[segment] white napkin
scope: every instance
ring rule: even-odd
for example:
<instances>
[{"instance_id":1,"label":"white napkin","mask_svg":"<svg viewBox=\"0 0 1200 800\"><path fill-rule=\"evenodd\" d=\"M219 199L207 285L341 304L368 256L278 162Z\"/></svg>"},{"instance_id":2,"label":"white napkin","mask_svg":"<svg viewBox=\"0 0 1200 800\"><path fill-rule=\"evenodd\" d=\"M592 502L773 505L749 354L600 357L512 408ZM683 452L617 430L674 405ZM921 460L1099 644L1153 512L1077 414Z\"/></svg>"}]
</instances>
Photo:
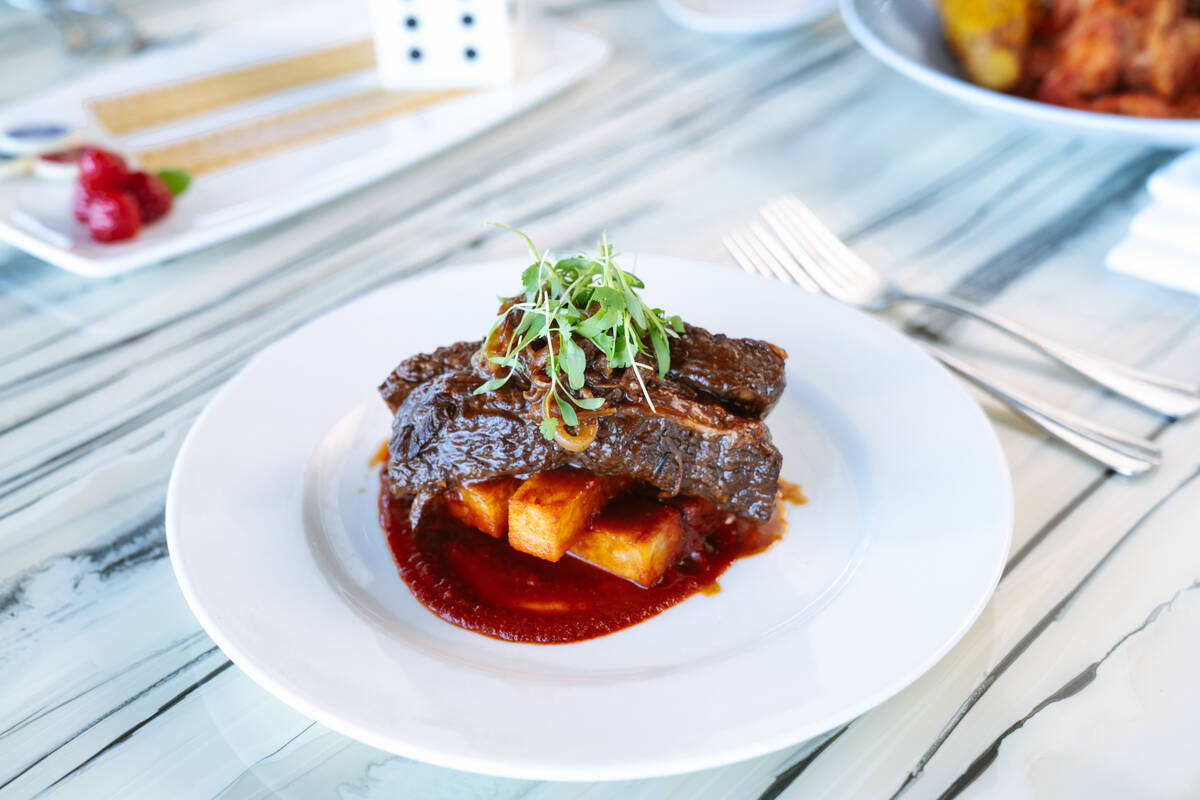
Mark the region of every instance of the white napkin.
<instances>
[{"instance_id":1,"label":"white napkin","mask_svg":"<svg viewBox=\"0 0 1200 800\"><path fill-rule=\"evenodd\" d=\"M1147 185L1153 202L1132 219L1129 233L1107 254L1106 263L1111 269L1152 281L1168 287L1200 294L1200 151L1194 151L1179 158L1157 171Z\"/></svg>"}]
</instances>

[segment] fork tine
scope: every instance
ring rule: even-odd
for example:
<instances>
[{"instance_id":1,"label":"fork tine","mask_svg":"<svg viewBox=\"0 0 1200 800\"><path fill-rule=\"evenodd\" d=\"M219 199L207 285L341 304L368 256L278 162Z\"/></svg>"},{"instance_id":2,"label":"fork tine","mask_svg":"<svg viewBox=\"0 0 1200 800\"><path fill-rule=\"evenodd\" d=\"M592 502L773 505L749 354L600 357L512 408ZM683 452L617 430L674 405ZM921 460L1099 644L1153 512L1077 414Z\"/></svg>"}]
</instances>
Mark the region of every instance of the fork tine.
<instances>
[{"instance_id":1,"label":"fork tine","mask_svg":"<svg viewBox=\"0 0 1200 800\"><path fill-rule=\"evenodd\" d=\"M729 237L736 246L740 248L744 256L764 277L782 280L786 282L790 280L786 274L779 265L775 263L771 255L763 249L757 239L757 235L748 229L734 230Z\"/></svg>"},{"instance_id":2,"label":"fork tine","mask_svg":"<svg viewBox=\"0 0 1200 800\"><path fill-rule=\"evenodd\" d=\"M726 239L741 253L741 258L752 266L756 274L769 279L774 279L776 276L767 263L759 254L752 242L752 238L745 229L739 229L731 232Z\"/></svg>"},{"instance_id":3,"label":"fork tine","mask_svg":"<svg viewBox=\"0 0 1200 800\"><path fill-rule=\"evenodd\" d=\"M815 249L809 241L804 231L790 224L771 207L764 207L762 214L794 259L808 276L825 292L840 300L847 301L854 292L853 287L847 285L844 277L835 270L827 268L824 263L829 258Z\"/></svg>"},{"instance_id":4,"label":"fork tine","mask_svg":"<svg viewBox=\"0 0 1200 800\"><path fill-rule=\"evenodd\" d=\"M870 266L851 249L806 205L795 195L789 193L776 198L775 203L778 208L785 209L790 218L810 233L824 252L837 263L843 265L864 279L874 282L879 279L878 272Z\"/></svg>"},{"instance_id":5,"label":"fork tine","mask_svg":"<svg viewBox=\"0 0 1200 800\"><path fill-rule=\"evenodd\" d=\"M759 222L751 222L748 227L748 235L746 241L762 263L766 264L775 278L785 283L792 283L797 282L786 268L785 263L778 260L767 244L770 235Z\"/></svg>"},{"instance_id":6,"label":"fork tine","mask_svg":"<svg viewBox=\"0 0 1200 800\"><path fill-rule=\"evenodd\" d=\"M830 263L838 264L845 255L829 247L827 242L823 240L812 226L808 215L782 202L782 198L776 198L766 204L762 210L763 215L769 218L782 236L788 236L798 248L819 265ZM832 273L836 276L840 274L841 270Z\"/></svg>"},{"instance_id":7,"label":"fork tine","mask_svg":"<svg viewBox=\"0 0 1200 800\"><path fill-rule=\"evenodd\" d=\"M777 237L767 230L761 223L755 222L750 225L750 231L771 255L773 259L787 274L791 281L796 283L806 290L815 293L820 293L821 289L797 262Z\"/></svg>"},{"instance_id":8,"label":"fork tine","mask_svg":"<svg viewBox=\"0 0 1200 800\"><path fill-rule=\"evenodd\" d=\"M734 259L743 270L745 272L752 275L760 275L762 274L755 263L746 252L740 243L738 238L734 234L730 234L723 237L722 242L728 252L732 255Z\"/></svg>"}]
</instances>

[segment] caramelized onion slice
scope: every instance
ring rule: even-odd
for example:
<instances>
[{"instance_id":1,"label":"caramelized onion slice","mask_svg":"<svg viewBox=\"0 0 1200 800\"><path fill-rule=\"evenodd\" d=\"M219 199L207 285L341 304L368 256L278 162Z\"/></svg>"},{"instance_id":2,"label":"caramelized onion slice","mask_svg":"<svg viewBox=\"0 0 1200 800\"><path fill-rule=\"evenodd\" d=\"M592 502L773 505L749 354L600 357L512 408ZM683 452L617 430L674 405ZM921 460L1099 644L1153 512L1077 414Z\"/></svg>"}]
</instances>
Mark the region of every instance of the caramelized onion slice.
<instances>
[{"instance_id":1,"label":"caramelized onion slice","mask_svg":"<svg viewBox=\"0 0 1200 800\"><path fill-rule=\"evenodd\" d=\"M577 428L578 433L573 435L568 432L565 425L560 421L556 428L555 437L555 442L564 449L571 452L579 452L585 449L595 440L598 430L598 423L596 419L581 420Z\"/></svg>"},{"instance_id":2,"label":"caramelized onion slice","mask_svg":"<svg viewBox=\"0 0 1200 800\"><path fill-rule=\"evenodd\" d=\"M548 392L542 399L541 406L545 417L554 418L556 422L556 427L554 439L559 446L570 452L580 452L589 446L596 438L598 431L598 417L604 415L591 410L578 412L579 424L575 426L577 433L571 434L554 405L552 396ZM584 389L582 393L585 397L592 397L591 393Z\"/></svg>"}]
</instances>

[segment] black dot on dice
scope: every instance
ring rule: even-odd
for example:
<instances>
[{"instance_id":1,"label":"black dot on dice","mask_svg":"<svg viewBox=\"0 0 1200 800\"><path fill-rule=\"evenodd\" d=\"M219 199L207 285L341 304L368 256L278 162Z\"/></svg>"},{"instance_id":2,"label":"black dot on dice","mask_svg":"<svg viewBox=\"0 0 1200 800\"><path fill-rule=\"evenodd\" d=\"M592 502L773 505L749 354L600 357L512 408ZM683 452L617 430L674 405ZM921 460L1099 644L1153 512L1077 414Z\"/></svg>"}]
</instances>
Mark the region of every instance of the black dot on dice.
<instances>
[{"instance_id":1,"label":"black dot on dice","mask_svg":"<svg viewBox=\"0 0 1200 800\"><path fill-rule=\"evenodd\" d=\"M464 50L464 56L469 60L473 60L477 58L478 54L475 48L469 47Z\"/></svg>"},{"instance_id":2,"label":"black dot on dice","mask_svg":"<svg viewBox=\"0 0 1200 800\"><path fill-rule=\"evenodd\" d=\"M417 61L421 60L422 56L422 51L418 48L411 48L408 54L411 61Z\"/></svg>"},{"instance_id":3,"label":"black dot on dice","mask_svg":"<svg viewBox=\"0 0 1200 800\"><path fill-rule=\"evenodd\" d=\"M469 14L463 14L461 18L461 22L463 26L468 27L472 27L475 21L473 15Z\"/></svg>"},{"instance_id":4,"label":"black dot on dice","mask_svg":"<svg viewBox=\"0 0 1200 800\"><path fill-rule=\"evenodd\" d=\"M416 17L410 16L405 19L405 25L410 29L416 29L419 23Z\"/></svg>"}]
</instances>

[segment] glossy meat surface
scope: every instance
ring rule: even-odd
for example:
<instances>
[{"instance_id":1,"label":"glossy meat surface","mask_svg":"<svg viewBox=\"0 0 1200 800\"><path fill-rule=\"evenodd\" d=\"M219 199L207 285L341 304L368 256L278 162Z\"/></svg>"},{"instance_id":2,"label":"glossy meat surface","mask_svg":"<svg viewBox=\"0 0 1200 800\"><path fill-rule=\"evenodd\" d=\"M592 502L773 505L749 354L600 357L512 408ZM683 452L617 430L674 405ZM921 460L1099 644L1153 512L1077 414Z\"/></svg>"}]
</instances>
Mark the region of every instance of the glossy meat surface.
<instances>
[{"instance_id":1,"label":"glossy meat surface","mask_svg":"<svg viewBox=\"0 0 1200 800\"><path fill-rule=\"evenodd\" d=\"M404 360L391 372L379 387L379 392L393 414L410 392L422 383L447 372L468 369L483 340L457 342L451 345L438 348L431 353L420 353Z\"/></svg>"},{"instance_id":2,"label":"glossy meat surface","mask_svg":"<svg viewBox=\"0 0 1200 800\"><path fill-rule=\"evenodd\" d=\"M700 496L722 510L750 520L766 521L774 511L781 457L761 419L785 390L784 351L768 343L750 339L735 339L688 325L680 339L672 341L672 366L664 380L645 370L642 375L655 406L652 412L631 369L607 370L602 357L590 352L586 388L606 401L595 441L579 453L570 452L540 435L540 411L531 408L524 386L515 380L496 392L473 394L484 378L477 358L480 342L462 342L404 360L383 382L379 391L394 414L388 473L392 492L398 497L414 496L414 513L419 517L427 501L442 491L471 481L507 475L526 475L572 465L598 474L627 476L645 481L665 495Z\"/></svg>"},{"instance_id":3,"label":"glossy meat surface","mask_svg":"<svg viewBox=\"0 0 1200 800\"><path fill-rule=\"evenodd\" d=\"M785 388L785 366L786 352L774 345L760 340L728 337L723 334L715 334L687 324L681 337L671 342L671 366L666 379L688 386L699 393L715 400L732 412L743 416L762 417L775 405Z\"/></svg>"},{"instance_id":4,"label":"glossy meat surface","mask_svg":"<svg viewBox=\"0 0 1200 800\"><path fill-rule=\"evenodd\" d=\"M651 389L655 414L643 403L616 403L613 414L601 418L595 442L575 454L544 438L520 388L475 395L480 379L472 370L443 374L415 388L396 412L390 445L389 478L394 495L419 495L482 478L542 472L569 465L604 475L622 475L645 481L665 494L701 497L728 513L763 522L773 514L782 459L761 419L738 417L717 404L697 402L660 384Z\"/></svg>"},{"instance_id":5,"label":"glossy meat surface","mask_svg":"<svg viewBox=\"0 0 1200 800\"><path fill-rule=\"evenodd\" d=\"M671 340L671 367L666 379L679 391L700 400L712 401L741 416L762 417L772 408L782 394L786 384L785 368L786 352L775 345L759 340L714 334L702 328L688 324L680 338ZM416 386L446 372L474 369L476 355L482 343L477 340L460 342L406 358L385 379L379 387L381 395L393 413ZM630 381L623 375L613 375L596 366L594 348L587 347L590 363L587 373L587 387L598 395L614 398L614 391L624 392Z\"/></svg>"}]
</instances>

